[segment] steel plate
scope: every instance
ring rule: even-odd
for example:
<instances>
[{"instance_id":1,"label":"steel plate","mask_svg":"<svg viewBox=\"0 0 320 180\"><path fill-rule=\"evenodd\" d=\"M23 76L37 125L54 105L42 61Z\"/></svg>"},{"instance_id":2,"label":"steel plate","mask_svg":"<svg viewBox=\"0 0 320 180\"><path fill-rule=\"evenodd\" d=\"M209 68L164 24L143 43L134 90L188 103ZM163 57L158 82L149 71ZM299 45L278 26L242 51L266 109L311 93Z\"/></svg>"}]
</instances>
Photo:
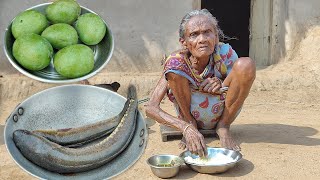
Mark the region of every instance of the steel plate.
<instances>
[{"instance_id":1,"label":"steel plate","mask_svg":"<svg viewBox=\"0 0 320 180\"><path fill-rule=\"evenodd\" d=\"M104 37L98 45L88 46L94 51L94 67L92 71L86 75L78 78L69 79L62 76L54 69L53 61L52 59L49 66L42 70L36 71L31 71L26 69L19 64L14 57L12 53L12 47L15 40L11 32L11 28L12 20L8 26L5 31L4 40L4 50L7 57L9 61L18 71L27 76L36 80L49 83L69 83L76 82L87 79L93 76L97 73L104 68L111 58L114 48L114 39L109 25L104 21L106 28L106 33ZM43 3L45 4L40 4L27 9L28 10L32 9L40 12L45 15L45 8L52 3ZM93 11L87 8L81 6L81 14L90 13L98 14Z\"/></svg>"},{"instance_id":2,"label":"steel plate","mask_svg":"<svg viewBox=\"0 0 320 180\"><path fill-rule=\"evenodd\" d=\"M38 93L30 97L18 105L7 119L4 134L5 141L7 150L14 160L19 166L30 174L38 178L47 179L107 179L115 176L123 172L133 165L140 157L143 153L146 146L147 138L147 131L146 124L142 115L138 111L137 122L134 137L124 152L123 152L110 162L99 168L85 172L66 175L51 172L40 167L34 164L25 158L16 147L12 139L12 135L15 130L20 129L34 130L39 129L57 129L62 128L75 127L97 122L115 115L119 113L123 107L126 99L118 94L109 90L98 87L85 85L66 85L48 89Z\"/></svg>"}]
</instances>

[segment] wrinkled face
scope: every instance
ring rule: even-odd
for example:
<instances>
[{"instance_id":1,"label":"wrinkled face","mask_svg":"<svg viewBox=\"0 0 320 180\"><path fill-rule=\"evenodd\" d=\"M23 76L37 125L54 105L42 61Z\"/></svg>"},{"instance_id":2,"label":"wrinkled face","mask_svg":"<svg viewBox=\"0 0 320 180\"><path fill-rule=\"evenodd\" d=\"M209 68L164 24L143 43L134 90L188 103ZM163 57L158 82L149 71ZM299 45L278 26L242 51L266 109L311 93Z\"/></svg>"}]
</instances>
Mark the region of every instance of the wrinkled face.
<instances>
[{"instance_id":1,"label":"wrinkled face","mask_svg":"<svg viewBox=\"0 0 320 180\"><path fill-rule=\"evenodd\" d=\"M181 44L185 46L186 46L192 55L197 58L206 58L210 56L214 51L215 44L219 42L218 41L216 30L212 21L210 21L209 17L202 15L198 15L200 16L195 16L190 19L185 26L185 31L184 38L180 39Z\"/></svg>"}]
</instances>

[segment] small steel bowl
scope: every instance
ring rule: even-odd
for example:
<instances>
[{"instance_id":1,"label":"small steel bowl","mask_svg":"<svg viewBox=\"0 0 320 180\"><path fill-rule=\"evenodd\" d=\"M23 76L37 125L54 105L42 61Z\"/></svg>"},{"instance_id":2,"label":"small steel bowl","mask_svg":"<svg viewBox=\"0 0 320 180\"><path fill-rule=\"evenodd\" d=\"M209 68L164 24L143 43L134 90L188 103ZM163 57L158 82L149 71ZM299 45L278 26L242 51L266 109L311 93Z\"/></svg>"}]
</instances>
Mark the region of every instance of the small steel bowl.
<instances>
[{"instance_id":1,"label":"small steel bowl","mask_svg":"<svg viewBox=\"0 0 320 180\"><path fill-rule=\"evenodd\" d=\"M108 24L104 21L107 29L104 37L99 44L92 46L88 46L93 50L94 54L94 66L93 70L89 73L81 77L71 79L64 77L57 73L54 67L52 59L49 66L42 70L36 71L31 71L26 69L17 62L12 53L12 47L15 40L13 36L11 31L11 27L13 19L8 26L5 31L4 42L4 50L7 57L9 61L18 71L27 76L36 80L49 83L71 83L76 82L87 79L93 76L97 73L104 68L111 58L114 48L114 39L111 31ZM43 3L45 4L40 4L27 9L28 10L32 9L45 14L45 8L52 3ZM88 13L93 13L98 14L93 11L87 8L81 6L81 14Z\"/></svg>"},{"instance_id":2,"label":"small steel bowl","mask_svg":"<svg viewBox=\"0 0 320 180\"><path fill-rule=\"evenodd\" d=\"M176 176L178 174L180 167L183 163L183 161L179 156L171 155L154 155L147 160L147 164L150 166L153 173L155 175L161 178L168 178Z\"/></svg>"},{"instance_id":3,"label":"small steel bowl","mask_svg":"<svg viewBox=\"0 0 320 180\"><path fill-rule=\"evenodd\" d=\"M226 156L232 159L234 161L230 162L221 162L213 164L199 164L186 161L185 158L189 156L190 157L194 159L201 158L197 155L193 154L189 151L186 151L180 154L180 156L184 161L186 165L195 171L200 172L198 173L208 174L221 173L226 171L233 167L242 159L242 155L240 152L227 149L223 148L212 148L208 147L207 149L208 153L207 157L208 159L216 157L219 154Z\"/></svg>"}]
</instances>

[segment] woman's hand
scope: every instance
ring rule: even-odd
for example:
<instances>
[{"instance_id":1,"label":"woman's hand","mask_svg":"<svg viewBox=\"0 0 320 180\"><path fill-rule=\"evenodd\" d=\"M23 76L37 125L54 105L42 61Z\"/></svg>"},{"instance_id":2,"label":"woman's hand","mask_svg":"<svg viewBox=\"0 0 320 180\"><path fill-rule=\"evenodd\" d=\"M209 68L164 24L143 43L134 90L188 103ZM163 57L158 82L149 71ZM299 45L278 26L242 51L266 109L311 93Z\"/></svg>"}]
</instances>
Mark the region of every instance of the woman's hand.
<instances>
[{"instance_id":1,"label":"woman's hand","mask_svg":"<svg viewBox=\"0 0 320 180\"><path fill-rule=\"evenodd\" d=\"M211 77L213 78L208 78L203 81L200 85L199 89L202 91L207 92L213 94L218 94L220 89L222 86L222 82L219 78L215 77Z\"/></svg>"},{"instance_id":2,"label":"woman's hand","mask_svg":"<svg viewBox=\"0 0 320 180\"><path fill-rule=\"evenodd\" d=\"M182 137L182 138L178 146L180 147L178 148L183 150L186 149L186 142L185 137ZM193 117L192 120L189 121L191 125L192 124L197 130L198 128L197 127L197 123L195 119Z\"/></svg>"},{"instance_id":3,"label":"woman's hand","mask_svg":"<svg viewBox=\"0 0 320 180\"><path fill-rule=\"evenodd\" d=\"M183 135L185 139L187 149L194 154L198 154L200 157L208 155L207 154L207 150L203 135L191 124L190 124L186 126L184 132L183 130Z\"/></svg>"}]
</instances>

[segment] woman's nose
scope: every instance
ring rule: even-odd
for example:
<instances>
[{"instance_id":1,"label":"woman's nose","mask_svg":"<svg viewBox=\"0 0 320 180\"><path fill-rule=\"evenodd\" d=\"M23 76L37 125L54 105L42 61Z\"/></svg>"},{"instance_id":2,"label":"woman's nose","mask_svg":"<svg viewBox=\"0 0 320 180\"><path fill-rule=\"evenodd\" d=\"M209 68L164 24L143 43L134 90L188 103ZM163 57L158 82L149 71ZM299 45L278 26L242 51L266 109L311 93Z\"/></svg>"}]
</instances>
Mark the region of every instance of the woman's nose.
<instances>
[{"instance_id":1,"label":"woman's nose","mask_svg":"<svg viewBox=\"0 0 320 180\"><path fill-rule=\"evenodd\" d=\"M199 34L198 38L198 42L206 42L208 37L204 34L202 33L200 34Z\"/></svg>"}]
</instances>

